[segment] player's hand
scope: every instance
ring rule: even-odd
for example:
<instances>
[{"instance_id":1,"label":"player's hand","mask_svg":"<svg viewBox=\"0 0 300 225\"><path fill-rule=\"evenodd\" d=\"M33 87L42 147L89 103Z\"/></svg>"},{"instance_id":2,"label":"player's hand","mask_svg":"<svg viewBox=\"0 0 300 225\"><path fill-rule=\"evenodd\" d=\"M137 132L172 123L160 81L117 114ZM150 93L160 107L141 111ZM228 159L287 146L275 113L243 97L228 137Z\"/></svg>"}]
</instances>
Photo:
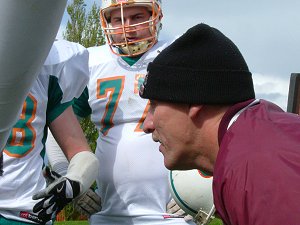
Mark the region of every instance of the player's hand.
<instances>
[{"instance_id":1,"label":"player's hand","mask_svg":"<svg viewBox=\"0 0 300 225\"><path fill-rule=\"evenodd\" d=\"M48 221L54 218L58 212L62 210L66 205L79 195L80 191L80 186L79 182L71 180L66 177L60 177L52 182L48 187L41 191L35 194L32 198L35 200L41 199L34 207L32 212L37 213L39 219L46 223Z\"/></svg>"},{"instance_id":2,"label":"player's hand","mask_svg":"<svg viewBox=\"0 0 300 225\"><path fill-rule=\"evenodd\" d=\"M179 216L183 216L185 221L189 221L193 220L193 217L182 210L175 201L173 198L167 205L167 213L173 214Z\"/></svg>"},{"instance_id":3,"label":"player's hand","mask_svg":"<svg viewBox=\"0 0 300 225\"><path fill-rule=\"evenodd\" d=\"M85 215L89 217L93 214L98 212L101 211L101 198L97 195L91 187L88 191L74 200L74 204L76 211L80 212L80 213Z\"/></svg>"},{"instance_id":4,"label":"player's hand","mask_svg":"<svg viewBox=\"0 0 300 225\"><path fill-rule=\"evenodd\" d=\"M101 211L101 198L94 192L92 188L91 187L88 191L75 199L74 200L74 206L76 210L76 211L89 217L93 214L97 212ZM48 167L46 166L43 171L44 177L46 178L47 184L51 184L52 183L56 180L61 177L61 175L52 170Z\"/></svg>"},{"instance_id":5,"label":"player's hand","mask_svg":"<svg viewBox=\"0 0 300 225\"><path fill-rule=\"evenodd\" d=\"M46 166L45 167L43 170L43 175L46 180L47 186L54 182L56 180L60 178L61 177L62 177L61 175L50 169L50 167Z\"/></svg>"}]
</instances>

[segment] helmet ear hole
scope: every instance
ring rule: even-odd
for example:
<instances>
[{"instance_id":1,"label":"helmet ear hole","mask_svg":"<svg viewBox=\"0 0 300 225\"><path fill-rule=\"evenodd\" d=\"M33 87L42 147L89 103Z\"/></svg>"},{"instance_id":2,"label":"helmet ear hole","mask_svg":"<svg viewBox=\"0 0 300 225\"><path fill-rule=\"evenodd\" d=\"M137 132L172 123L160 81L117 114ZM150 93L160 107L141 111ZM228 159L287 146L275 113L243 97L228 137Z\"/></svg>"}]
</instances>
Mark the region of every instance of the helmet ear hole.
<instances>
[{"instance_id":1,"label":"helmet ear hole","mask_svg":"<svg viewBox=\"0 0 300 225\"><path fill-rule=\"evenodd\" d=\"M109 0L102 0L102 5L100 11L100 18L103 30L107 40L107 44L109 45L112 52L117 55L122 56L134 56L139 55L149 50L157 41L159 32L162 26L161 25L162 14L161 9L161 0L132 0L129 2L125 1L121 1ZM140 23L138 23L125 26L123 19L122 21L122 25L117 27L112 27L110 14L112 10L120 9L121 13L121 18L124 9L128 7L134 7L137 6L142 6L147 8L150 12L150 19ZM150 37L138 37L133 40L128 40L122 37L122 41L115 40L121 38L114 38L115 35L121 35L124 37L128 37L129 32L139 31L147 28L150 32Z\"/></svg>"}]
</instances>

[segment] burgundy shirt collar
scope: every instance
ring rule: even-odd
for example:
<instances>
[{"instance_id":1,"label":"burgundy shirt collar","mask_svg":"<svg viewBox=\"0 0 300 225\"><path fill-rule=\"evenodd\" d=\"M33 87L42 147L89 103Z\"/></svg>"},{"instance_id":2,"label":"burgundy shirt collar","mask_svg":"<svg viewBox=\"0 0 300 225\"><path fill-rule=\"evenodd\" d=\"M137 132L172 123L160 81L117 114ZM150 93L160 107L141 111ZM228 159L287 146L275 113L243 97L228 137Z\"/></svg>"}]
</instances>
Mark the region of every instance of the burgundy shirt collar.
<instances>
[{"instance_id":1,"label":"burgundy shirt collar","mask_svg":"<svg viewBox=\"0 0 300 225\"><path fill-rule=\"evenodd\" d=\"M230 121L235 114L243 108L245 107L255 100L256 99L251 99L246 101L238 103L230 107L226 112L222 118L222 119L219 126L218 135L218 141L220 147L220 145L224 135L226 132Z\"/></svg>"}]
</instances>

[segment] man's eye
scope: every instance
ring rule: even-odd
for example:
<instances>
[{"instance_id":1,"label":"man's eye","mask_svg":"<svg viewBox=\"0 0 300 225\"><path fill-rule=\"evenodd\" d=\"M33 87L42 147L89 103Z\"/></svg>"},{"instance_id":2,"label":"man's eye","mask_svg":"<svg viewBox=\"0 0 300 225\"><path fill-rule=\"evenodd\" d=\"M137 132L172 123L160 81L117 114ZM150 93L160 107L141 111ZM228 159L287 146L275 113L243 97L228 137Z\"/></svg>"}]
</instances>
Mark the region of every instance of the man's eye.
<instances>
[{"instance_id":1,"label":"man's eye","mask_svg":"<svg viewBox=\"0 0 300 225\"><path fill-rule=\"evenodd\" d=\"M146 15L139 14L137 15L135 15L132 19L138 22L138 23L145 22L147 19L148 18L144 16Z\"/></svg>"},{"instance_id":2,"label":"man's eye","mask_svg":"<svg viewBox=\"0 0 300 225\"><path fill-rule=\"evenodd\" d=\"M137 17L136 15L134 19L139 20L137 19L141 19L145 18L141 15L137 15Z\"/></svg>"},{"instance_id":3,"label":"man's eye","mask_svg":"<svg viewBox=\"0 0 300 225\"><path fill-rule=\"evenodd\" d=\"M116 18L112 20L112 24L120 24L121 23L121 19L120 18Z\"/></svg>"}]
</instances>

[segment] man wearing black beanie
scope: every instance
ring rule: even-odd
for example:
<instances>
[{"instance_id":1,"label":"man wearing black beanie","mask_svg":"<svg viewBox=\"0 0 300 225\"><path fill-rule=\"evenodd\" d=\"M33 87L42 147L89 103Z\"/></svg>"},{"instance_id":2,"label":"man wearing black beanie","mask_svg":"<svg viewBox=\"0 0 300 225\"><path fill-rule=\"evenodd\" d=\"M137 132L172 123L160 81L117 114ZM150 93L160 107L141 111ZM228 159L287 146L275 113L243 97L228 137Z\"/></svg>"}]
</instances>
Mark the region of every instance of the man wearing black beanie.
<instances>
[{"instance_id":1,"label":"man wearing black beanie","mask_svg":"<svg viewBox=\"0 0 300 225\"><path fill-rule=\"evenodd\" d=\"M218 30L205 24L200 24L191 28L157 56L155 60L148 65L148 73L144 83L140 88L140 97L150 99L150 108L144 123L144 131L152 134L153 141L160 142L159 151L163 154L165 166L171 170L178 170L199 169L213 176L213 184L214 202L217 213L222 219L224 224L238 225L285 224L300 224L300 216L298 212L300 200L300 162L300 121L299 116L285 112L278 106L270 102L255 98L252 76L242 55L234 43Z\"/></svg>"}]
</instances>

